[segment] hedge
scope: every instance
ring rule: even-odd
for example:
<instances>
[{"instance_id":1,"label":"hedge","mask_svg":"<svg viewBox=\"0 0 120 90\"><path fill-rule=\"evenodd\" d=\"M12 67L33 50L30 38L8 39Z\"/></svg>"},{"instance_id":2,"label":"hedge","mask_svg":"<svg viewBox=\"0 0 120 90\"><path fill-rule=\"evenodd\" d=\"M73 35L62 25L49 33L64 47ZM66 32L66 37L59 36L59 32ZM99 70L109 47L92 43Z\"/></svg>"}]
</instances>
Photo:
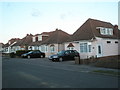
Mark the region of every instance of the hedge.
<instances>
[{"instance_id":1,"label":"hedge","mask_svg":"<svg viewBox=\"0 0 120 90\"><path fill-rule=\"evenodd\" d=\"M13 52L8 55L12 58L13 58L17 55Z\"/></svg>"}]
</instances>

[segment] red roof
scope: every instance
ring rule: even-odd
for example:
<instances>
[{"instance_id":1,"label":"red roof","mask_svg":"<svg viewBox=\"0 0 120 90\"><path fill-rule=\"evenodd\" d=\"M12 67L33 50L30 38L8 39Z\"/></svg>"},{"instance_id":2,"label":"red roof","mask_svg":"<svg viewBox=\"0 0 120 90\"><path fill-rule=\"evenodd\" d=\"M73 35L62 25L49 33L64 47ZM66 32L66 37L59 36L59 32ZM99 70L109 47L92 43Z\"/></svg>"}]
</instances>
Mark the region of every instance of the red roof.
<instances>
[{"instance_id":1,"label":"red roof","mask_svg":"<svg viewBox=\"0 0 120 90\"><path fill-rule=\"evenodd\" d=\"M56 30L52 32L52 34L48 37L49 38L44 41L40 43L42 44L51 44L55 43L59 44L65 42L69 39L70 39L70 35L67 33L61 30L56 29Z\"/></svg>"},{"instance_id":2,"label":"red roof","mask_svg":"<svg viewBox=\"0 0 120 90\"><path fill-rule=\"evenodd\" d=\"M75 46L71 43L68 43L70 44L66 47L73 47Z\"/></svg>"},{"instance_id":3,"label":"red roof","mask_svg":"<svg viewBox=\"0 0 120 90\"><path fill-rule=\"evenodd\" d=\"M117 34L120 33L120 30L114 28L114 27L111 23L98 20L93 19L89 19L79 28L78 29L74 34L73 32L72 39L73 41L82 40L89 40L96 37L107 38L111 38L115 39L118 38L119 35ZM95 27L101 27L112 28L114 32L112 33L115 35L104 35L100 34L100 31L95 29L97 28Z\"/></svg>"}]
</instances>

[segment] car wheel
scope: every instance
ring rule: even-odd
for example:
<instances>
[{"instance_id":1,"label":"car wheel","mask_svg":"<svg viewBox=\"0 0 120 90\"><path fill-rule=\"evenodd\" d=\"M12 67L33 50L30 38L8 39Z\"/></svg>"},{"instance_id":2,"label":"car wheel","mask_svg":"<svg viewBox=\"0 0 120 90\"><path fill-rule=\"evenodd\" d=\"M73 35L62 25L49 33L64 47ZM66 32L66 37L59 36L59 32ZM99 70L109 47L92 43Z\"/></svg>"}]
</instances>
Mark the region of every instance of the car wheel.
<instances>
[{"instance_id":1,"label":"car wheel","mask_svg":"<svg viewBox=\"0 0 120 90\"><path fill-rule=\"evenodd\" d=\"M27 57L28 59L31 58L29 55Z\"/></svg>"},{"instance_id":2,"label":"car wheel","mask_svg":"<svg viewBox=\"0 0 120 90\"><path fill-rule=\"evenodd\" d=\"M63 58L59 58L59 61L62 62L63 60Z\"/></svg>"},{"instance_id":3,"label":"car wheel","mask_svg":"<svg viewBox=\"0 0 120 90\"><path fill-rule=\"evenodd\" d=\"M53 62L56 60L52 59Z\"/></svg>"},{"instance_id":4,"label":"car wheel","mask_svg":"<svg viewBox=\"0 0 120 90\"><path fill-rule=\"evenodd\" d=\"M41 55L41 58L45 58L45 56L43 55Z\"/></svg>"}]
</instances>

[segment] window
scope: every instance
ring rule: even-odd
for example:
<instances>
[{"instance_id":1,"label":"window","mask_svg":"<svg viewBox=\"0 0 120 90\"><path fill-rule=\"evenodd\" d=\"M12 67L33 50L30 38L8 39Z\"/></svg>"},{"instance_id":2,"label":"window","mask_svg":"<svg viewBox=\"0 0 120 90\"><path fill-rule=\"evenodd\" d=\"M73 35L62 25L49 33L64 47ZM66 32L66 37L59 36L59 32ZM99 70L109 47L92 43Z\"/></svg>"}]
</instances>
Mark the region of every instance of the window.
<instances>
[{"instance_id":1,"label":"window","mask_svg":"<svg viewBox=\"0 0 120 90\"><path fill-rule=\"evenodd\" d=\"M40 51L45 52L45 48L42 44L41 49L42 50Z\"/></svg>"},{"instance_id":2,"label":"window","mask_svg":"<svg viewBox=\"0 0 120 90\"><path fill-rule=\"evenodd\" d=\"M55 47L52 43L52 45L50 45L50 51L53 52L55 51Z\"/></svg>"},{"instance_id":3,"label":"window","mask_svg":"<svg viewBox=\"0 0 120 90\"><path fill-rule=\"evenodd\" d=\"M74 47L69 47L68 46L69 50L74 50Z\"/></svg>"},{"instance_id":4,"label":"window","mask_svg":"<svg viewBox=\"0 0 120 90\"><path fill-rule=\"evenodd\" d=\"M33 39L33 42L35 42L35 37L31 38Z\"/></svg>"},{"instance_id":5,"label":"window","mask_svg":"<svg viewBox=\"0 0 120 90\"><path fill-rule=\"evenodd\" d=\"M88 51L91 52L91 45L88 45Z\"/></svg>"},{"instance_id":6,"label":"window","mask_svg":"<svg viewBox=\"0 0 120 90\"><path fill-rule=\"evenodd\" d=\"M53 46L50 47L52 53L53 52L55 51L55 47Z\"/></svg>"},{"instance_id":7,"label":"window","mask_svg":"<svg viewBox=\"0 0 120 90\"><path fill-rule=\"evenodd\" d=\"M48 49L48 46L45 46L45 50L47 53Z\"/></svg>"},{"instance_id":8,"label":"window","mask_svg":"<svg viewBox=\"0 0 120 90\"><path fill-rule=\"evenodd\" d=\"M38 46L34 46L34 50L38 50Z\"/></svg>"},{"instance_id":9,"label":"window","mask_svg":"<svg viewBox=\"0 0 120 90\"><path fill-rule=\"evenodd\" d=\"M111 43L111 41L107 41L107 43Z\"/></svg>"},{"instance_id":10,"label":"window","mask_svg":"<svg viewBox=\"0 0 120 90\"><path fill-rule=\"evenodd\" d=\"M118 43L118 41L115 41L115 43Z\"/></svg>"},{"instance_id":11,"label":"window","mask_svg":"<svg viewBox=\"0 0 120 90\"><path fill-rule=\"evenodd\" d=\"M101 46L98 46L98 54L101 54Z\"/></svg>"},{"instance_id":12,"label":"window","mask_svg":"<svg viewBox=\"0 0 120 90\"><path fill-rule=\"evenodd\" d=\"M38 41L38 37L35 37L35 41Z\"/></svg>"},{"instance_id":13,"label":"window","mask_svg":"<svg viewBox=\"0 0 120 90\"><path fill-rule=\"evenodd\" d=\"M99 27L100 29L100 33L103 35L113 35L113 30L114 29L110 28Z\"/></svg>"},{"instance_id":14,"label":"window","mask_svg":"<svg viewBox=\"0 0 120 90\"><path fill-rule=\"evenodd\" d=\"M104 34L106 33L105 28L101 28L100 30L101 34L105 35Z\"/></svg>"},{"instance_id":15,"label":"window","mask_svg":"<svg viewBox=\"0 0 120 90\"><path fill-rule=\"evenodd\" d=\"M38 41L42 41L42 35L41 35L39 36L38 37Z\"/></svg>"},{"instance_id":16,"label":"window","mask_svg":"<svg viewBox=\"0 0 120 90\"><path fill-rule=\"evenodd\" d=\"M109 27L109 35L113 35L113 29L110 29Z\"/></svg>"},{"instance_id":17,"label":"window","mask_svg":"<svg viewBox=\"0 0 120 90\"><path fill-rule=\"evenodd\" d=\"M80 52L87 52L87 43L81 43L80 46Z\"/></svg>"}]
</instances>

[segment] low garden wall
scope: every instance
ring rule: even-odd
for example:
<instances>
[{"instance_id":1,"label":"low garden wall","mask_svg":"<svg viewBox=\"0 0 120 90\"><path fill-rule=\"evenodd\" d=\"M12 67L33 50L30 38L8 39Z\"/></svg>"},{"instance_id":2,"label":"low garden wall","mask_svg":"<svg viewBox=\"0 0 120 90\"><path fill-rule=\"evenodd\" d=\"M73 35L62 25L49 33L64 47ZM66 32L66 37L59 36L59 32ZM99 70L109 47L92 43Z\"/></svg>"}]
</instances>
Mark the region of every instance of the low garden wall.
<instances>
[{"instance_id":1,"label":"low garden wall","mask_svg":"<svg viewBox=\"0 0 120 90\"><path fill-rule=\"evenodd\" d=\"M96 58L86 59L82 59L80 60L80 64L84 64L91 65L99 67L111 68L120 69L120 55L115 55L117 56L111 56Z\"/></svg>"}]
</instances>

